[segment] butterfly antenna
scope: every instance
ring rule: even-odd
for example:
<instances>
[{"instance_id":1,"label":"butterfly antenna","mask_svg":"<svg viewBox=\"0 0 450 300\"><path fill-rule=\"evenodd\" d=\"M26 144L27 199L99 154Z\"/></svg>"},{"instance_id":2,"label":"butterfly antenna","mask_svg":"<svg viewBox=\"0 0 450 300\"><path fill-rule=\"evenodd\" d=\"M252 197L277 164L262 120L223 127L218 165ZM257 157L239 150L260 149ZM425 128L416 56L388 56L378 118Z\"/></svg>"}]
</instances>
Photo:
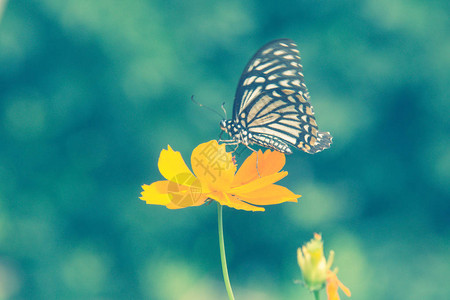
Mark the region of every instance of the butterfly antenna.
<instances>
[{"instance_id":1,"label":"butterfly antenna","mask_svg":"<svg viewBox=\"0 0 450 300\"><path fill-rule=\"evenodd\" d=\"M223 102L221 106L222 110L224 111L225 117L224 119L227 119L227 113L225 107L224 108L225 102Z\"/></svg>"},{"instance_id":2,"label":"butterfly antenna","mask_svg":"<svg viewBox=\"0 0 450 300\"><path fill-rule=\"evenodd\" d=\"M191 96L191 101L195 104L201 107L203 107L215 113L221 117L223 117L219 112L212 108L208 106L206 106L194 100L194 95Z\"/></svg>"}]
</instances>

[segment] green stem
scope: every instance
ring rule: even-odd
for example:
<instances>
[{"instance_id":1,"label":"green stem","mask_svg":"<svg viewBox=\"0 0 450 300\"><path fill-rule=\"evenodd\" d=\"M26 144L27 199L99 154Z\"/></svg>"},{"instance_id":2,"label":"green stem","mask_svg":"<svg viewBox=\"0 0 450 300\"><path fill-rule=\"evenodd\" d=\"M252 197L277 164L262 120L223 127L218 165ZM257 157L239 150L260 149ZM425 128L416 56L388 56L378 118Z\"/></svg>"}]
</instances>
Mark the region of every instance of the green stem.
<instances>
[{"instance_id":1,"label":"green stem","mask_svg":"<svg viewBox=\"0 0 450 300\"><path fill-rule=\"evenodd\" d=\"M313 293L315 297L315 300L320 300L320 298L319 291L314 291Z\"/></svg>"},{"instance_id":2,"label":"green stem","mask_svg":"<svg viewBox=\"0 0 450 300\"><path fill-rule=\"evenodd\" d=\"M232 290L228 274L228 270L227 268L225 251L223 233L222 209L222 205L218 202L217 201L218 209L218 225L219 239L220 251L222 267L223 273L224 281L228 295L229 300L235 300Z\"/></svg>"}]
</instances>

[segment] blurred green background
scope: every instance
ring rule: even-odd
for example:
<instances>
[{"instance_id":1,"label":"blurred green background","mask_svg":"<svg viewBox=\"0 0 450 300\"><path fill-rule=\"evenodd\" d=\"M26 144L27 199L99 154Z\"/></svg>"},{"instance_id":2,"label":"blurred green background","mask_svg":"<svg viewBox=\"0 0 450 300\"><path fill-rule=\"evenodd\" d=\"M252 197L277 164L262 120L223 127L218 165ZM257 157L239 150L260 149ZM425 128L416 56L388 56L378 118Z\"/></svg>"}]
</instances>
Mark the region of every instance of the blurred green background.
<instances>
[{"instance_id":1,"label":"blurred green background","mask_svg":"<svg viewBox=\"0 0 450 300\"><path fill-rule=\"evenodd\" d=\"M326 252L334 248L340 278L353 292L352 299L448 299L450 271L450 121L450 65L449 2L408 0L290 1L205 1L162 1L15 0L7 3L0 24L0 299L227 299L220 266L215 205L171 211L163 207L147 205L139 199L142 184L162 179L157 168L158 153L169 144L189 161L191 150L198 144L218 137L220 117L191 103L190 98L219 110L224 100L229 113L241 71L258 48L270 40L287 37L296 41L302 54L304 72L321 130L328 130L335 136L332 148L314 156L298 151L288 157L285 168L290 174L281 183L302 196L299 202L268 207L265 213L253 213L224 208L225 237L231 282L237 299L313 299L305 289L292 282L302 277L296 262L296 249L318 231L323 234Z\"/></svg>"}]
</instances>

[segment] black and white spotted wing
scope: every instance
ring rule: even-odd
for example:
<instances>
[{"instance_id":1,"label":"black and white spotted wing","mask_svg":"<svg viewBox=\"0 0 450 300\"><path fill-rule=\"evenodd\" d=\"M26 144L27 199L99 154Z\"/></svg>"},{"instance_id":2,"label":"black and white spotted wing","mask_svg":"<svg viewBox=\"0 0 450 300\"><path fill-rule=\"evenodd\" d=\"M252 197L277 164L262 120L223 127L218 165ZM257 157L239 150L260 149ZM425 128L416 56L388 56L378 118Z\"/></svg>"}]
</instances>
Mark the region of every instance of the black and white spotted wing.
<instances>
[{"instance_id":1,"label":"black and white spotted wing","mask_svg":"<svg viewBox=\"0 0 450 300\"><path fill-rule=\"evenodd\" d=\"M297 46L291 39L279 39L271 42L262 47L249 62L242 73L235 96L232 120L222 121L221 125L222 129L229 133L236 143L255 144L274 149L284 153L292 153L289 144L311 154L321 151L330 147L332 138L328 132L319 132L314 116L313 108L309 102L309 94L304 81L303 71Z\"/></svg>"}]
</instances>

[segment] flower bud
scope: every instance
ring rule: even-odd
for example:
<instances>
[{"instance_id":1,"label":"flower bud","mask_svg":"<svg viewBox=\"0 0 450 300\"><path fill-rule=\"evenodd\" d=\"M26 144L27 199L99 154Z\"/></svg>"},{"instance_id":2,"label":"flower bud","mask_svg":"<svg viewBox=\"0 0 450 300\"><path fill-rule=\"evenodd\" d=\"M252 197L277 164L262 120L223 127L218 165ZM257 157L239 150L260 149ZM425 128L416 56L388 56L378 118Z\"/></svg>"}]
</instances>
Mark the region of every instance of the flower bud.
<instances>
[{"instance_id":1,"label":"flower bud","mask_svg":"<svg viewBox=\"0 0 450 300\"><path fill-rule=\"evenodd\" d=\"M313 239L301 248L298 249L297 254L298 263L302 272L303 277L303 281L310 291L317 291L323 289L327 281L327 273L331 266L333 261L334 255L333 251L330 252L329 260L327 261L324 255L323 248L323 243L321 235L316 233Z\"/></svg>"}]
</instances>

